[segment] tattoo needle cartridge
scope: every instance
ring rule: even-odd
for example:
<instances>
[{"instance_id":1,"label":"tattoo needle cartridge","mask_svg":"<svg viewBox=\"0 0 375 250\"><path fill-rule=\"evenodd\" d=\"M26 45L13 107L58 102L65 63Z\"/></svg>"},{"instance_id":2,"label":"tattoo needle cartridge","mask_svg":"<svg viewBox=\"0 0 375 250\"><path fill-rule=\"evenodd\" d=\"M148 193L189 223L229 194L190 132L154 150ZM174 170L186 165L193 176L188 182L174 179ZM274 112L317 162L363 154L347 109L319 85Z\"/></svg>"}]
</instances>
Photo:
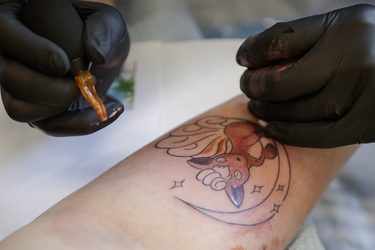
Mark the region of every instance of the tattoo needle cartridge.
<instances>
[{"instance_id":1,"label":"tattoo needle cartridge","mask_svg":"<svg viewBox=\"0 0 375 250\"><path fill-rule=\"evenodd\" d=\"M84 97L95 110L102 122L107 120L107 115L106 110L102 102L95 89L95 81L89 70L91 62L85 57L82 40L83 40L84 23L77 12L69 0L26 0L27 3L22 10L21 17L25 26L35 33L53 42L63 49L68 56L70 63L70 68L67 74L73 77L80 90Z\"/></svg>"}]
</instances>

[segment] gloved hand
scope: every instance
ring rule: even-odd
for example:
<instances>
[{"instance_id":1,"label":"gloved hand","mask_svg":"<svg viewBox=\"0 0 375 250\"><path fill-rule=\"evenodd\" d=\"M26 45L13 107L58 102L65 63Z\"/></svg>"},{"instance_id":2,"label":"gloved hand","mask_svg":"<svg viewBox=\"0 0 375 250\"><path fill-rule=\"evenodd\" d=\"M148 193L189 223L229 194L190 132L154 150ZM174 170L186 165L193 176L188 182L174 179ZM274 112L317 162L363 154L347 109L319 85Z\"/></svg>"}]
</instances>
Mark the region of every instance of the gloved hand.
<instances>
[{"instance_id":1,"label":"gloved hand","mask_svg":"<svg viewBox=\"0 0 375 250\"><path fill-rule=\"evenodd\" d=\"M123 106L120 102L105 97L108 89L120 71L129 51L129 38L123 18L116 9L104 4L88 2L72 1L72 3L84 22L85 27L84 34L84 48L86 56L93 63L90 71L96 79L95 87L99 96L102 97L108 114L108 121L101 122L95 111L82 96L75 82L71 77L65 76L70 66L68 58L64 51L56 45L48 40L34 34L22 24L19 15L25 3L25 0L11 0L0 5L0 76L1 92L4 106L9 116L16 121L29 123L33 127L37 128L50 135L61 136L86 135L97 131L115 121L123 111Z\"/></svg>"},{"instance_id":2,"label":"gloved hand","mask_svg":"<svg viewBox=\"0 0 375 250\"><path fill-rule=\"evenodd\" d=\"M279 23L259 34L248 38L240 47L237 54L237 62L248 68L241 78L241 89L251 100L248 106L249 110L259 118L269 122L265 129L267 135L287 144L304 147L328 148L359 143L375 142L375 7L370 5L357 5L348 8L336 10L323 15L313 16L289 22Z\"/></svg>"}]
</instances>

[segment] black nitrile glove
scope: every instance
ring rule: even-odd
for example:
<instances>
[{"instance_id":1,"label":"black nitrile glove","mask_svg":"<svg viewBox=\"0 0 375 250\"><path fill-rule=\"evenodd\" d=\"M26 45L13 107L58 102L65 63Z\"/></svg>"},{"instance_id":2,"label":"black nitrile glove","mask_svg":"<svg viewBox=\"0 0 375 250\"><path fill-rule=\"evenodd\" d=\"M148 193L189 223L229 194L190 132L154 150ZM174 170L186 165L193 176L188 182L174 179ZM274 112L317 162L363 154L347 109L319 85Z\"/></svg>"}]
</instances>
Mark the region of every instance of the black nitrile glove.
<instances>
[{"instance_id":1,"label":"black nitrile glove","mask_svg":"<svg viewBox=\"0 0 375 250\"><path fill-rule=\"evenodd\" d=\"M375 142L375 7L370 5L357 5L351 7L334 11L321 15L309 17L289 22L276 24L258 35L249 37L241 46L237 54L237 62L242 65L248 67L241 79L241 89L251 100L248 106L250 111L259 118L269 122L265 129L267 135L287 144L304 147L328 148L359 143Z\"/></svg>"},{"instance_id":2,"label":"black nitrile glove","mask_svg":"<svg viewBox=\"0 0 375 250\"><path fill-rule=\"evenodd\" d=\"M52 136L63 136L86 135L97 131L115 121L123 111L123 106L120 102L106 97L106 92L120 71L129 51L129 39L124 20L115 8L104 4L88 2L71 1L84 22L85 27L84 34L84 48L86 57L93 63L90 71L96 79L95 87L99 96L102 97L108 114L108 120L102 123L95 111L82 96L75 82L71 77L65 76L70 66L69 59L63 50L53 43L33 33L21 23L20 16L21 10L25 4L25 0L11 0L0 5L0 76L1 92L4 106L9 116L13 119L20 122L26 122Z\"/></svg>"}]
</instances>

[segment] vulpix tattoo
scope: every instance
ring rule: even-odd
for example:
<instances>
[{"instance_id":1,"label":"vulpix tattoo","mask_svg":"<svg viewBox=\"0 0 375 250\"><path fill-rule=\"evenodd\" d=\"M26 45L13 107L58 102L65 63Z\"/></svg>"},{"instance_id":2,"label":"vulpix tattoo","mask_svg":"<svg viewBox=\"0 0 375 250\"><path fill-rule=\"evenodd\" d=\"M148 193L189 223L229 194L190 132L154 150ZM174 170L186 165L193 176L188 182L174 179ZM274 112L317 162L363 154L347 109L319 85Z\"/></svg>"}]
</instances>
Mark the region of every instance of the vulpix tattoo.
<instances>
[{"instance_id":1,"label":"vulpix tattoo","mask_svg":"<svg viewBox=\"0 0 375 250\"><path fill-rule=\"evenodd\" d=\"M183 202L208 216L227 223L241 225L256 225L271 219L279 210L288 193L290 181L290 164L285 148L280 144L266 137L262 128L255 124L242 119L213 116L203 118L194 123L179 128L171 132L168 137L158 142L155 147L162 149L167 149L168 155L179 157L188 157L186 162L192 167L198 170L195 181L200 181L204 186L208 186L215 191L223 191L235 207L226 211L220 210L220 208L210 209L196 205L178 197ZM248 219L246 223L241 223L239 216L251 210L253 217L257 213L262 215L252 221ZM263 167L272 178L265 178L261 171L253 171L255 176L252 181L251 172L252 167ZM175 188L179 182L175 181ZM246 207L242 208L244 202ZM264 209L269 209L265 213Z\"/></svg>"},{"instance_id":2,"label":"vulpix tattoo","mask_svg":"<svg viewBox=\"0 0 375 250\"><path fill-rule=\"evenodd\" d=\"M207 184L211 182L211 187L216 190L220 190L225 189L228 196L236 207L240 207L242 203L244 195L244 191L243 184L249 179L250 175L249 168L252 166L259 166L263 164L265 158L274 158L277 154L275 145L268 144L263 148L262 146L260 156L252 156L247 152L251 152L251 148L264 135L259 127L255 127L253 124L244 122L235 122L228 125L224 128L224 133L232 143L232 148L230 152L218 155L212 158L210 157L204 157L194 158L188 161L189 164L194 167L203 170L198 174L197 179Z\"/></svg>"}]
</instances>

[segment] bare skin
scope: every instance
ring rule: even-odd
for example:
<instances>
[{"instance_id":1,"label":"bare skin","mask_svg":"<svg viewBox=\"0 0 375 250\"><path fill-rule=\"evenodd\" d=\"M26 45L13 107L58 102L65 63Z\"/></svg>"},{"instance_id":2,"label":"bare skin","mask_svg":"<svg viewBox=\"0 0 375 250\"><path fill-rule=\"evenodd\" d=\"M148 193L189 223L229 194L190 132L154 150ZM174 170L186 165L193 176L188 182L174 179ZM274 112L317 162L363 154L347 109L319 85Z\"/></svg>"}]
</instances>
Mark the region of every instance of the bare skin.
<instances>
[{"instance_id":1,"label":"bare skin","mask_svg":"<svg viewBox=\"0 0 375 250\"><path fill-rule=\"evenodd\" d=\"M266 138L257 124L258 120L247 111L247 97L240 96L189 121L125 159L93 181L56 204L28 225L15 232L0 243L0 249L151 249L182 249L249 250L284 249L318 201L329 184L358 146L348 146L332 149L312 149L287 146ZM222 136L220 140L211 144L179 132L194 134L193 127L198 131L214 131L215 137ZM228 140L226 149L220 141ZM224 129L228 126L236 127L236 130ZM238 162L247 163L240 167ZM198 134L199 138L209 138ZM217 119L221 120L221 124L216 123Z\"/></svg>"}]
</instances>

